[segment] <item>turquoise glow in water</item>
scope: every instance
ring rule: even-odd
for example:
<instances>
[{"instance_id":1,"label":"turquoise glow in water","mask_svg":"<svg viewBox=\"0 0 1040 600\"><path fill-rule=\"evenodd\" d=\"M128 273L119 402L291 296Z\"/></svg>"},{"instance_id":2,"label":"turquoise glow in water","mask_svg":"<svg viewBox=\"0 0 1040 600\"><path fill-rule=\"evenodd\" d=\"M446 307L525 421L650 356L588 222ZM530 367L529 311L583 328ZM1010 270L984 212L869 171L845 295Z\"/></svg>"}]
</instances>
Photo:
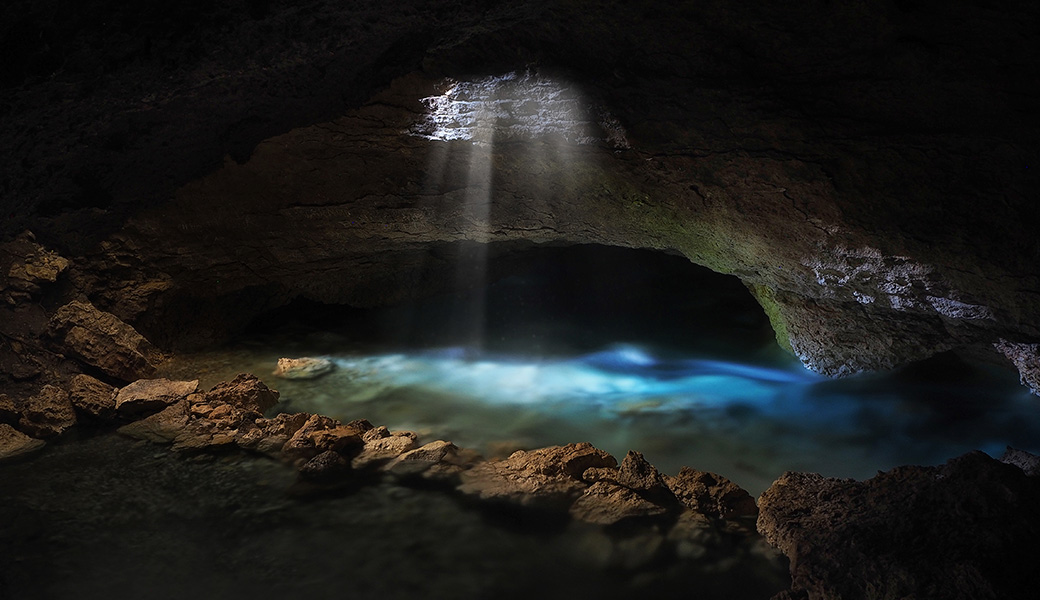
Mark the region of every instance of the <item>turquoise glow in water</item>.
<instances>
[{"instance_id":1,"label":"turquoise glow in water","mask_svg":"<svg viewBox=\"0 0 1040 600\"><path fill-rule=\"evenodd\" d=\"M679 257L649 257L629 251L554 253L480 291L479 304L464 296L446 296L410 306L367 311L306 307L279 316L230 348L178 358L167 367L171 376L201 377L205 386L242 372L254 372L282 393L283 410L317 412L348 420L365 417L374 423L418 432L424 440L446 439L494 457L522 449L587 440L618 457L637 449L664 472L675 473L683 465L724 474L757 495L786 470L817 472L830 476L864 478L901 464L936 464L976 448L999 457L1007 445L1040 452L1040 400L1025 392L1013 371L968 364L949 356L889 374L830 380L811 373L777 348L765 317L737 280L711 273L689 272L690 264ZM316 380L281 380L269 375L279 357L329 357L339 368ZM471 318L461 324L451 321L468 304L481 306L480 338L474 341ZM600 264L602 276L582 279L581 275Z\"/></svg>"}]
</instances>

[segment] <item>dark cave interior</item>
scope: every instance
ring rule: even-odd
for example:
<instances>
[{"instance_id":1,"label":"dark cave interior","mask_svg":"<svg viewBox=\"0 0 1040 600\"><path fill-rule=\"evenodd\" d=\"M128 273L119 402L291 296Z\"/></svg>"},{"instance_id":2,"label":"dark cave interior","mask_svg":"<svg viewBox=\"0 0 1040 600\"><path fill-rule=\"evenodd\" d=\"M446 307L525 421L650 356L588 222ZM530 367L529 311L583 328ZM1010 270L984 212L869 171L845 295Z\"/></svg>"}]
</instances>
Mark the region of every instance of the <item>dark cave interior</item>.
<instances>
[{"instance_id":1,"label":"dark cave interior","mask_svg":"<svg viewBox=\"0 0 1040 600\"><path fill-rule=\"evenodd\" d=\"M1025 552L1040 535L1040 424L1040 230L1038 3L979 0L813 0L799 4L697 0L654 5L607 0L231 1L10 0L0 7L0 464L0 556L0 598L106 598L113 582L124 596L172 597L339 596L350 587L360 597L688 596L827 600L914 597L1032 599L1040 581Z\"/></svg>"}]
</instances>

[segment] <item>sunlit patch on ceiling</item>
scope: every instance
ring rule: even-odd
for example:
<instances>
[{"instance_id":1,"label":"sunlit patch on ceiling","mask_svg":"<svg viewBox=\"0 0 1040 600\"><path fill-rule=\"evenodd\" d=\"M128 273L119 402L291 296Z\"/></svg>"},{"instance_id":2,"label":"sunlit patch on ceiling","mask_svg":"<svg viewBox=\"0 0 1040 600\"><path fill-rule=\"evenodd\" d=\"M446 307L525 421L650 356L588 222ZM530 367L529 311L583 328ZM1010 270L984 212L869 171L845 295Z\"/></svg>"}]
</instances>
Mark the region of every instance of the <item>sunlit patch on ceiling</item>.
<instances>
[{"instance_id":1,"label":"sunlit patch on ceiling","mask_svg":"<svg viewBox=\"0 0 1040 600\"><path fill-rule=\"evenodd\" d=\"M514 73L467 82L449 81L443 94L421 99L430 112L408 132L428 139L442 141L465 140L484 145L500 142L549 138L574 144L593 145L608 145L615 148L629 148L622 124L604 110L589 105L576 88L560 81L528 73Z\"/></svg>"}]
</instances>

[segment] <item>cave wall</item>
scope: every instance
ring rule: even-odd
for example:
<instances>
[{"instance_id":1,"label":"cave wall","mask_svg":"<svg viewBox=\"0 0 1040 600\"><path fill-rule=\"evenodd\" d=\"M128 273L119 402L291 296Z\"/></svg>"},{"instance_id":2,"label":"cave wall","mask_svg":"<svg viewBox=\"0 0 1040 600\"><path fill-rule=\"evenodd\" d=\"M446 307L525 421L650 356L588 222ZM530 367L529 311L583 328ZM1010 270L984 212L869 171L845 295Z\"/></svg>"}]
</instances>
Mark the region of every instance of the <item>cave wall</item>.
<instances>
[{"instance_id":1,"label":"cave wall","mask_svg":"<svg viewBox=\"0 0 1040 600\"><path fill-rule=\"evenodd\" d=\"M298 296L363 305L392 302L433 284L450 268L431 248L461 241L587 242L678 251L696 263L740 277L756 295L785 345L814 370L833 375L888 368L951 348L999 346L1031 381L1040 329L1040 218L1033 204L1037 182L1036 58L1031 30L1040 9L1029 3L890 1L775 3L686 2L651 8L618 2L470 2L396 3L268 2L118 10L102 2L78 8L56 1L7 9L28 37L5 36L17 61L4 73L1 163L5 237L27 228L74 261L69 276L87 298L166 343L180 335L197 340ZM623 144L602 127L593 143L573 144L535 138L483 146L407 135L429 110L420 99L444 92L446 78L466 82L513 71L530 72L579 89L588 109L624 129ZM79 19L93 9L114 18Z\"/></svg>"}]
</instances>

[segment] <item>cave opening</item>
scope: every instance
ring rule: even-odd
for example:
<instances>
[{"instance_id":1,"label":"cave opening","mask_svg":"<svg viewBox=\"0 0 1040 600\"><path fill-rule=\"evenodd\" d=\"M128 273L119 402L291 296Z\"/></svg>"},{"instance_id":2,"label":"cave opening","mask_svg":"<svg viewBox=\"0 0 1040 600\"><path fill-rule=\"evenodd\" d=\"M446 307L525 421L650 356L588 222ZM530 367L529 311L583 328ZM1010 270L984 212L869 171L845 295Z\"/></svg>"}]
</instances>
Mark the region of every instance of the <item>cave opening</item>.
<instances>
[{"instance_id":1,"label":"cave opening","mask_svg":"<svg viewBox=\"0 0 1040 600\"><path fill-rule=\"evenodd\" d=\"M255 373L283 394L280 410L314 412L347 421L363 418L395 430L412 430L426 440L443 439L496 458L514 451L585 440L619 457L636 448L664 472L676 472L686 464L726 475L755 495L763 491L785 470L803 470L861 479L898 464L932 464L978 447L997 456L1007 444L1030 449L1040 433L1029 395L1009 372L966 362L951 352L891 373L830 380L812 373L778 347L766 315L739 279L695 265L684 257L659 251L594 245L482 244L467 242L431 248L436 293L410 292L414 299L386 306L360 307L324 304L301 298L259 317L222 348L176 356L164 368L168 377L201 377L204 387L246 371ZM331 372L315 379L282 379L272 375L279 357L324 357L336 366ZM463 265L475 255L482 262L483 278L454 277L443 265ZM414 271L400 281L415 281Z\"/></svg>"}]
</instances>

